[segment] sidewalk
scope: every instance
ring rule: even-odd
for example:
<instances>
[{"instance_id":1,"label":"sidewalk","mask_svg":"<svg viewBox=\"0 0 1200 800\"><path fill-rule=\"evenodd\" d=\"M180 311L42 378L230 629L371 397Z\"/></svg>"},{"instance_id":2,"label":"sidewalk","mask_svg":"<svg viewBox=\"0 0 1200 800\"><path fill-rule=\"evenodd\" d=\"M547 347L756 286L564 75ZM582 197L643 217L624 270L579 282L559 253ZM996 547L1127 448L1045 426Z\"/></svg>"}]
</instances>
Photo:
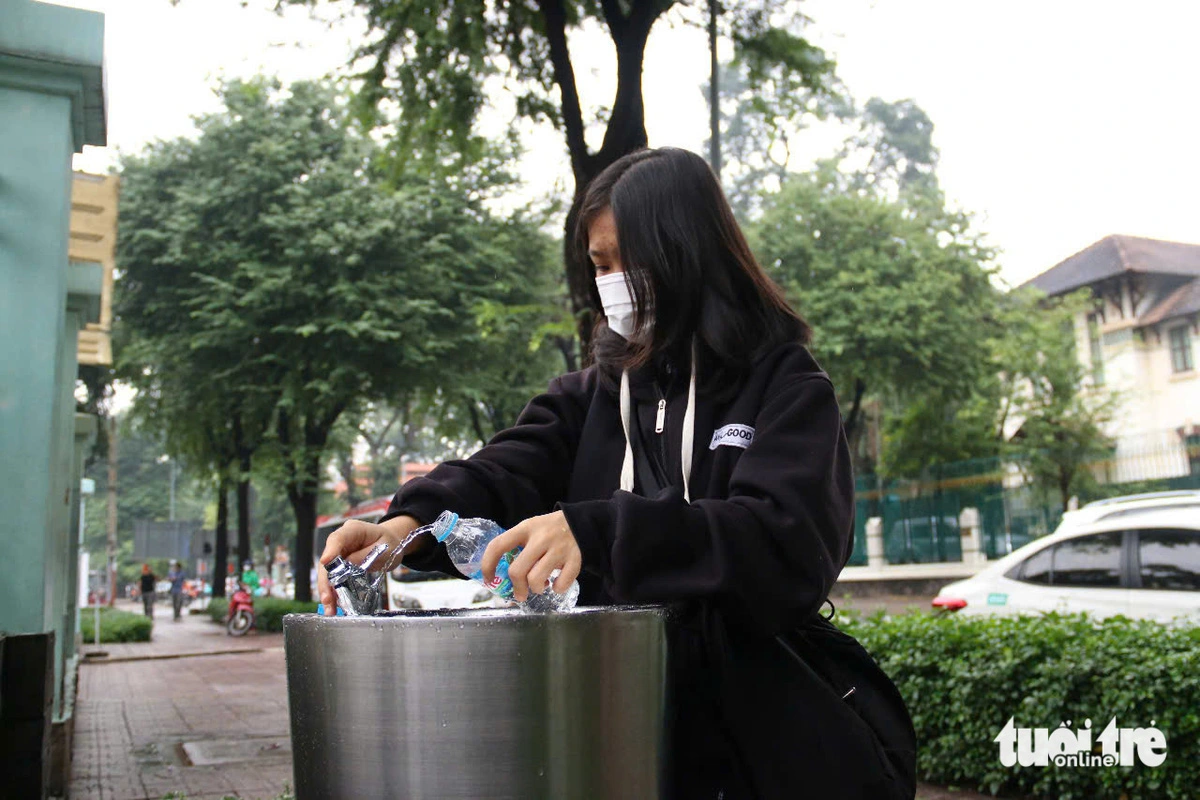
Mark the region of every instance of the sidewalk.
<instances>
[{"instance_id":1,"label":"sidewalk","mask_svg":"<svg viewBox=\"0 0 1200 800\"><path fill-rule=\"evenodd\" d=\"M212 623L208 614L189 614L185 608L181 622L173 621L170 603L159 601L154 608L154 627L152 641L147 643L93 644L84 641L82 653L89 662L110 661L157 658L174 658L193 655L264 650L283 647L282 633L265 634L253 631L242 637L230 637L222 626ZM117 609L139 614L143 613L140 602L118 601ZM193 601L192 608L204 608L203 601Z\"/></svg>"},{"instance_id":2,"label":"sidewalk","mask_svg":"<svg viewBox=\"0 0 1200 800\"><path fill-rule=\"evenodd\" d=\"M174 792L193 800L214 800L230 796L242 798L276 798L291 786L292 771L282 634L250 634L240 639L230 637L206 615L185 615L183 621L173 623L170 606L156 605L153 642L100 646L110 657L86 659L80 666L70 797L110 800L158 800Z\"/></svg>"},{"instance_id":3,"label":"sidewalk","mask_svg":"<svg viewBox=\"0 0 1200 800\"><path fill-rule=\"evenodd\" d=\"M205 615L186 615L182 622L172 622L170 606L156 605L154 642L99 646L109 656L85 659L80 665L70 797L74 800L159 800L174 793L190 800L221 800L228 797L273 800L292 787L292 759L282 634L252 634L236 640ZM984 795L920 784L917 800L987 800Z\"/></svg>"}]
</instances>

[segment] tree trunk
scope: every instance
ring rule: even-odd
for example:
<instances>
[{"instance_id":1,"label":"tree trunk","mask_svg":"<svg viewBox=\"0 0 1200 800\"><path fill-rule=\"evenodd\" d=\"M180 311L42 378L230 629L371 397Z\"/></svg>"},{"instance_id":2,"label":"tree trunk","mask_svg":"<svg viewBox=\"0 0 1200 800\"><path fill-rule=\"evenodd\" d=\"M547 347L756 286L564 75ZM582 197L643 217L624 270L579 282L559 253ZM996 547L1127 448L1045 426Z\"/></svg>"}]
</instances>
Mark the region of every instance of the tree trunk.
<instances>
[{"instance_id":1,"label":"tree trunk","mask_svg":"<svg viewBox=\"0 0 1200 800\"><path fill-rule=\"evenodd\" d=\"M312 599L312 590L310 570L314 563L314 539L317 504L317 490L315 482L307 481L303 487L289 489L289 498L291 502L296 522L295 570L295 600L309 603Z\"/></svg>"},{"instance_id":2,"label":"tree trunk","mask_svg":"<svg viewBox=\"0 0 1200 800\"><path fill-rule=\"evenodd\" d=\"M106 578L108 589L108 607L114 607L116 592L116 561L118 517L117 510L118 470L118 420L114 415L109 417L109 428L106 495L107 503Z\"/></svg>"},{"instance_id":3,"label":"tree trunk","mask_svg":"<svg viewBox=\"0 0 1200 800\"><path fill-rule=\"evenodd\" d=\"M223 475L219 480L217 513L216 522L214 563L212 573L212 597L225 597L225 581L227 573L228 555L228 479Z\"/></svg>"},{"instance_id":4,"label":"tree trunk","mask_svg":"<svg viewBox=\"0 0 1200 800\"><path fill-rule=\"evenodd\" d=\"M861 427L862 402L865 391L865 382L860 378L855 378L855 390L850 412L844 419L844 429L848 440L852 446L857 444L857 436Z\"/></svg>"},{"instance_id":5,"label":"tree trunk","mask_svg":"<svg viewBox=\"0 0 1200 800\"><path fill-rule=\"evenodd\" d=\"M359 504L362 500L358 492L358 487L356 482L355 467L353 456L353 447L351 446L338 460L338 467L346 482L345 501L348 507L353 507Z\"/></svg>"},{"instance_id":6,"label":"tree trunk","mask_svg":"<svg viewBox=\"0 0 1200 800\"><path fill-rule=\"evenodd\" d=\"M651 27L669 4L647 2L631 4L628 17L624 15L620 3L602 2L605 19L617 51L618 81L613 107L600 151L593 155L588 153L579 97L567 42L565 4L560 0L539 0L538 4L543 16L554 80L560 90L562 119L575 183L575 192L564 226L564 262L569 296L581 347L580 353L584 364L590 362L591 331L598 310L592 300L590 286L593 276L575 252L573 236L584 192L592 179L620 157L647 146L641 78L646 43Z\"/></svg>"},{"instance_id":7,"label":"tree trunk","mask_svg":"<svg viewBox=\"0 0 1200 800\"><path fill-rule=\"evenodd\" d=\"M239 568L252 558L250 539L250 465L250 456L247 452L242 454L239 464L240 469L237 490L237 563Z\"/></svg>"}]
</instances>

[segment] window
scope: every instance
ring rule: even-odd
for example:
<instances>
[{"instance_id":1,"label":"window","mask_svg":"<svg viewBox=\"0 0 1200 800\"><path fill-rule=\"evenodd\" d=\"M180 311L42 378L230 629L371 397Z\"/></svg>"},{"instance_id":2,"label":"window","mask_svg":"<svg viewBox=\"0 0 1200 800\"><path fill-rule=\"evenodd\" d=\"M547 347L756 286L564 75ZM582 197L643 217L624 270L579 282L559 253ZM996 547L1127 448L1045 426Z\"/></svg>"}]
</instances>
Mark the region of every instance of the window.
<instances>
[{"instance_id":1,"label":"window","mask_svg":"<svg viewBox=\"0 0 1200 800\"><path fill-rule=\"evenodd\" d=\"M1121 587L1121 556L1123 531L1112 531L1102 533L1077 537L1039 551L1023 562L1018 579L1028 583L1043 585L1078 587Z\"/></svg>"},{"instance_id":2,"label":"window","mask_svg":"<svg viewBox=\"0 0 1200 800\"><path fill-rule=\"evenodd\" d=\"M1173 372L1178 373L1192 370L1194 365L1191 345L1189 328L1185 325L1170 329L1169 337L1172 367Z\"/></svg>"},{"instance_id":3,"label":"window","mask_svg":"<svg viewBox=\"0 0 1200 800\"><path fill-rule=\"evenodd\" d=\"M1095 385L1100 386L1104 385L1105 381L1101 334L1097 314L1091 312L1087 317L1087 323L1089 342L1089 348L1093 381Z\"/></svg>"},{"instance_id":4,"label":"window","mask_svg":"<svg viewBox=\"0 0 1200 800\"><path fill-rule=\"evenodd\" d=\"M1061 543L1054 548L1052 582L1056 586L1093 587L1119 587L1121 583L1121 570L1120 566L1122 541L1122 531L1112 531L1099 534L1078 537Z\"/></svg>"},{"instance_id":5,"label":"window","mask_svg":"<svg viewBox=\"0 0 1200 800\"><path fill-rule=\"evenodd\" d=\"M1142 588L1149 589L1185 591L1200 591L1200 532L1180 529L1146 529L1139 532L1138 550Z\"/></svg>"},{"instance_id":6,"label":"window","mask_svg":"<svg viewBox=\"0 0 1200 800\"><path fill-rule=\"evenodd\" d=\"M1052 569L1052 558L1054 547L1046 547L1025 561L1021 570L1020 579L1026 582L1043 585L1049 585L1051 581Z\"/></svg>"}]
</instances>

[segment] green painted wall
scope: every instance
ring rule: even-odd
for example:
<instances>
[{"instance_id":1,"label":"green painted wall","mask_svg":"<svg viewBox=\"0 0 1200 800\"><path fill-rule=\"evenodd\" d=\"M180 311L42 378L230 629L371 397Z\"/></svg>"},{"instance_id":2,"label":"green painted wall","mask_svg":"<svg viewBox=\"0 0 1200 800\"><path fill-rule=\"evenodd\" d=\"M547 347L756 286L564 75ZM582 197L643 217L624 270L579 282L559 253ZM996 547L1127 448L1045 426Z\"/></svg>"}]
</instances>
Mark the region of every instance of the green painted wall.
<instances>
[{"instance_id":1,"label":"green painted wall","mask_svg":"<svg viewBox=\"0 0 1200 800\"><path fill-rule=\"evenodd\" d=\"M79 326L97 317L101 275L97 265L68 265L67 255L71 190L71 157L86 144L105 144L105 112L102 75L103 15L25 0L1 0L0 5L0 508L0 562L6 569L0 584L0 631L19 633L55 632L55 715L61 715L65 657L74 649L73 573L77 547L72 522L78 498L79 468L73 393L77 371L76 351Z\"/></svg>"},{"instance_id":2,"label":"green painted wall","mask_svg":"<svg viewBox=\"0 0 1200 800\"><path fill-rule=\"evenodd\" d=\"M66 321L67 250L70 198L70 163L73 150L69 98L0 87L0 287L0 452L0 507L7 509L0 524L6 529L0 539L0 564L6 564L8 575L0 584L0 628L15 632L37 632L57 627L44 575L46 560L53 557L51 532L65 505L56 473L61 467L59 444L62 434L60 382L63 376L61 339Z\"/></svg>"}]
</instances>

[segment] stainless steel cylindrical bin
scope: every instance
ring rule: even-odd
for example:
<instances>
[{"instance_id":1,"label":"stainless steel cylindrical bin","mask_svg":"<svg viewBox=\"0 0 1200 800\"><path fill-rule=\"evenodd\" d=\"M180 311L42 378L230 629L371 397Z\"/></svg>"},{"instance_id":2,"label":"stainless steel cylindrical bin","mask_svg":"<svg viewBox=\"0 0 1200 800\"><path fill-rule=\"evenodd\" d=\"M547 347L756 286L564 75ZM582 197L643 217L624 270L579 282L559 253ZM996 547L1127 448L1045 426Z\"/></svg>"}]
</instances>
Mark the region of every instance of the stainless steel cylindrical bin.
<instances>
[{"instance_id":1,"label":"stainless steel cylindrical bin","mask_svg":"<svg viewBox=\"0 0 1200 800\"><path fill-rule=\"evenodd\" d=\"M298 800L345 798L517 798L521 800L577 798L659 798L665 769L665 724L667 695L667 609L655 607L619 607L530 616L514 610L406 611L366 618L289 615L284 624L296 796Z\"/></svg>"}]
</instances>

